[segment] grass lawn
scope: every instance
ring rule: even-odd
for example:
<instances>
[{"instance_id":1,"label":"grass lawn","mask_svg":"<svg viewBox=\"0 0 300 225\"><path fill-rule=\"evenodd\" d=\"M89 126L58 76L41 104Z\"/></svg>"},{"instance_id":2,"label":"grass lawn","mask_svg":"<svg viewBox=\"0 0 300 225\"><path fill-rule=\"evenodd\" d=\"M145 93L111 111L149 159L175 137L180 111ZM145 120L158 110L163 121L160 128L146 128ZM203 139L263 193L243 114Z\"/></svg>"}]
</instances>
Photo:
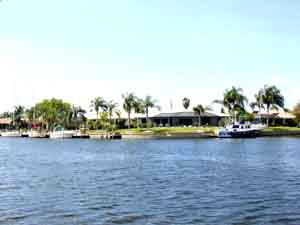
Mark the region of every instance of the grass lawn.
<instances>
[{"instance_id":1,"label":"grass lawn","mask_svg":"<svg viewBox=\"0 0 300 225\"><path fill-rule=\"evenodd\" d=\"M263 130L267 132L280 131L300 131L300 128L296 127L270 127Z\"/></svg>"},{"instance_id":2,"label":"grass lawn","mask_svg":"<svg viewBox=\"0 0 300 225\"><path fill-rule=\"evenodd\" d=\"M187 133L205 132L208 133L213 133L219 128L213 127L172 127L168 128L164 127L160 128L156 127L158 128L142 128L124 129L117 130L122 134L155 134L157 135L162 134L166 134Z\"/></svg>"},{"instance_id":3,"label":"grass lawn","mask_svg":"<svg viewBox=\"0 0 300 225\"><path fill-rule=\"evenodd\" d=\"M188 134L189 133L194 133L201 132L213 134L217 134L220 128L216 127L157 127L153 128L140 128L124 129L120 129L116 131L122 134L151 135L164 135L169 134L184 133ZM300 128L296 127L270 127L263 130L266 132L281 132L279 131L286 132L291 131L291 132L295 131L299 131L300 133ZM104 134L107 132L104 130L91 130L87 133L91 135L96 134Z\"/></svg>"}]
</instances>

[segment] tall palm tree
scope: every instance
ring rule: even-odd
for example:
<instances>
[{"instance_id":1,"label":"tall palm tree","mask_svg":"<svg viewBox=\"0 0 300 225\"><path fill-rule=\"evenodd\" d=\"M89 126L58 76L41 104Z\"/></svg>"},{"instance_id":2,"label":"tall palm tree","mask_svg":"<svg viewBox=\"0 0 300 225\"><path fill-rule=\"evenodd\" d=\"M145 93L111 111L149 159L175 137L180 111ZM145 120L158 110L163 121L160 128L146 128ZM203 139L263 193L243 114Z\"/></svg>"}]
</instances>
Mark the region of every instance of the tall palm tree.
<instances>
[{"instance_id":1,"label":"tall palm tree","mask_svg":"<svg viewBox=\"0 0 300 225\"><path fill-rule=\"evenodd\" d=\"M147 95L143 101L144 110L145 110L147 124L149 124L149 109L151 108L155 108L159 110L160 110L160 106L156 105L157 101L157 100L152 98L151 96Z\"/></svg>"},{"instance_id":2,"label":"tall palm tree","mask_svg":"<svg viewBox=\"0 0 300 225\"><path fill-rule=\"evenodd\" d=\"M19 128L21 124L23 117L24 119L25 113L25 107L20 105L19 106L15 106L15 108L13 114L13 121L14 125L15 125Z\"/></svg>"},{"instance_id":3,"label":"tall palm tree","mask_svg":"<svg viewBox=\"0 0 300 225\"><path fill-rule=\"evenodd\" d=\"M107 110L109 118L109 123L111 127L112 123L112 118L113 114L117 112L118 110L118 103L117 103L113 101L109 101L107 104Z\"/></svg>"},{"instance_id":4,"label":"tall palm tree","mask_svg":"<svg viewBox=\"0 0 300 225\"><path fill-rule=\"evenodd\" d=\"M120 110L116 110L115 113L119 120L120 122L121 116L121 111ZM116 126L117 119L116 120L115 118L114 123Z\"/></svg>"},{"instance_id":5,"label":"tall palm tree","mask_svg":"<svg viewBox=\"0 0 300 225\"><path fill-rule=\"evenodd\" d=\"M202 114L203 114L208 111L212 109L208 106L204 106L201 104L197 105L197 106L193 108L194 113L198 115L198 125L200 128L201 124L201 118Z\"/></svg>"},{"instance_id":6,"label":"tall palm tree","mask_svg":"<svg viewBox=\"0 0 300 225\"><path fill-rule=\"evenodd\" d=\"M263 103L266 107L268 116L267 121L267 126L269 126L269 117L270 109L274 109L278 110L280 108L284 108L284 101L285 101L284 97L281 93L279 89L275 86L269 86L265 85L263 89L262 101Z\"/></svg>"},{"instance_id":7,"label":"tall palm tree","mask_svg":"<svg viewBox=\"0 0 300 225\"><path fill-rule=\"evenodd\" d=\"M35 117L35 112L34 107L32 107L30 108L25 110L25 114L27 119L29 123L28 125L30 125L27 127L31 128L32 124L34 123Z\"/></svg>"},{"instance_id":8,"label":"tall palm tree","mask_svg":"<svg viewBox=\"0 0 300 225\"><path fill-rule=\"evenodd\" d=\"M184 99L183 97L182 103L184 108L187 109L189 108L190 104L190 99L186 97Z\"/></svg>"},{"instance_id":9,"label":"tall palm tree","mask_svg":"<svg viewBox=\"0 0 300 225\"><path fill-rule=\"evenodd\" d=\"M91 101L91 106L90 104L91 111L95 111L97 115L97 121L99 117L99 114L100 110L105 111L107 110L107 104L105 100L101 97L96 97L95 99Z\"/></svg>"},{"instance_id":10,"label":"tall palm tree","mask_svg":"<svg viewBox=\"0 0 300 225\"><path fill-rule=\"evenodd\" d=\"M123 94L122 97L124 101L123 104L123 109L127 112L128 116L128 129L130 129L131 125L131 115L133 108L134 110L134 105L137 98L134 93L125 93L127 94Z\"/></svg>"},{"instance_id":11,"label":"tall palm tree","mask_svg":"<svg viewBox=\"0 0 300 225\"><path fill-rule=\"evenodd\" d=\"M237 114L242 113L240 112L245 112L245 103L249 102L248 101L245 95L243 95L243 89L241 88L232 87L229 91L228 88L223 95L223 99L221 100L215 100L214 103L217 103L223 105L226 109L227 107L228 112L234 119L235 122L237 119Z\"/></svg>"},{"instance_id":12,"label":"tall palm tree","mask_svg":"<svg viewBox=\"0 0 300 225\"><path fill-rule=\"evenodd\" d=\"M86 110L84 110L81 106L77 106L73 105L70 112L69 120L70 122L73 121L76 125L77 127L81 125L79 124L86 121L85 113L86 115Z\"/></svg>"},{"instance_id":13,"label":"tall palm tree","mask_svg":"<svg viewBox=\"0 0 300 225\"><path fill-rule=\"evenodd\" d=\"M296 105L295 107L294 105L292 112L293 114L296 118L297 124L299 128L300 122L300 103L299 101Z\"/></svg>"},{"instance_id":14,"label":"tall palm tree","mask_svg":"<svg viewBox=\"0 0 300 225\"><path fill-rule=\"evenodd\" d=\"M263 97L264 93L264 89L260 89L256 95L255 93L255 101L250 103L250 107L252 108L253 111L256 107L260 110L258 111L261 112L261 109L264 109Z\"/></svg>"},{"instance_id":15,"label":"tall palm tree","mask_svg":"<svg viewBox=\"0 0 300 225\"><path fill-rule=\"evenodd\" d=\"M139 127L139 123L138 114L142 114L145 113L145 109L143 104L143 100L138 98L136 98L133 104L133 108L136 115L136 122L138 129Z\"/></svg>"},{"instance_id":16,"label":"tall palm tree","mask_svg":"<svg viewBox=\"0 0 300 225\"><path fill-rule=\"evenodd\" d=\"M257 94L254 95L255 101L250 103L250 106L253 112L256 109L254 108L258 108L259 113L261 113L261 110L264 109L265 109L263 101L264 89L260 89ZM260 115L260 119L261 121L261 117Z\"/></svg>"},{"instance_id":17,"label":"tall palm tree","mask_svg":"<svg viewBox=\"0 0 300 225\"><path fill-rule=\"evenodd\" d=\"M12 118L12 114L14 114L8 111L7 111L5 112L4 112L0 114L0 118Z\"/></svg>"}]
</instances>

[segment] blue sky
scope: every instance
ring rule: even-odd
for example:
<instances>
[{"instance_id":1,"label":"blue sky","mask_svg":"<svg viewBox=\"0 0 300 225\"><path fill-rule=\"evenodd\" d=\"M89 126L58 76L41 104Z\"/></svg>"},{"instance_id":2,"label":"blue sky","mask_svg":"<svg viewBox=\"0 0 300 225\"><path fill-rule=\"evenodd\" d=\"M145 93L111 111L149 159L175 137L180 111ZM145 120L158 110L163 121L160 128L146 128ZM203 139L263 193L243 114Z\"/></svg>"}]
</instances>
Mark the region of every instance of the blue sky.
<instances>
[{"instance_id":1,"label":"blue sky","mask_svg":"<svg viewBox=\"0 0 300 225\"><path fill-rule=\"evenodd\" d=\"M250 1L236 0L221 1L211 0L187 0L183 1L169 0L112 0L108 1L96 0L53 0L49 1L33 0L20 1L14 0L3 0L0 4L0 76L7 85L0 90L0 110L6 110L17 104L29 105L36 101L53 96L65 99L86 108L93 97L98 96L121 101L121 93L132 91L141 96L149 94L160 100L163 111L168 111L171 98L176 109L181 110L181 100L184 96L191 98L193 104L210 104L212 100L221 97L224 90L234 85L242 87L250 99L257 90L265 84L276 84L287 98L287 106L291 107L300 99L298 95L300 47L300 2L295 0L254 0Z\"/></svg>"}]
</instances>

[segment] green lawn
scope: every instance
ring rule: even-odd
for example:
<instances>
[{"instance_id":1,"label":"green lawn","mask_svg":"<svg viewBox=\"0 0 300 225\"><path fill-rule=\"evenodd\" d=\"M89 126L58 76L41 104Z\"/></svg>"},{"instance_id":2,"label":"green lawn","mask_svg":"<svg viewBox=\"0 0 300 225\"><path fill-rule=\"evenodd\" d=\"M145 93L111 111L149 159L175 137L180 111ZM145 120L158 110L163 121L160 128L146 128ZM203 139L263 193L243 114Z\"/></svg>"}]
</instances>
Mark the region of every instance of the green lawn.
<instances>
[{"instance_id":1,"label":"green lawn","mask_svg":"<svg viewBox=\"0 0 300 225\"><path fill-rule=\"evenodd\" d=\"M266 128L264 131L268 132L279 131L300 131L300 128L296 127L268 127L270 128Z\"/></svg>"},{"instance_id":2,"label":"green lawn","mask_svg":"<svg viewBox=\"0 0 300 225\"><path fill-rule=\"evenodd\" d=\"M203 133L217 134L220 128L216 127L162 127L160 128L157 127L153 128L140 128L124 129L120 129L116 131L122 134L135 134L140 135L138 134L145 135L164 135L169 134L186 133L186 134L190 133L205 132ZM271 128L267 128L263 131L267 132L286 131L300 131L300 128L294 127L269 127ZM98 130L92 131L92 130L87 132L90 134L104 134L106 130Z\"/></svg>"},{"instance_id":3,"label":"green lawn","mask_svg":"<svg viewBox=\"0 0 300 225\"><path fill-rule=\"evenodd\" d=\"M167 128L163 127L165 128L144 128L124 129L117 130L122 134L157 134L155 135L161 134L188 133L204 132L209 133L214 133L219 128L213 127L173 127Z\"/></svg>"}]
</instances>

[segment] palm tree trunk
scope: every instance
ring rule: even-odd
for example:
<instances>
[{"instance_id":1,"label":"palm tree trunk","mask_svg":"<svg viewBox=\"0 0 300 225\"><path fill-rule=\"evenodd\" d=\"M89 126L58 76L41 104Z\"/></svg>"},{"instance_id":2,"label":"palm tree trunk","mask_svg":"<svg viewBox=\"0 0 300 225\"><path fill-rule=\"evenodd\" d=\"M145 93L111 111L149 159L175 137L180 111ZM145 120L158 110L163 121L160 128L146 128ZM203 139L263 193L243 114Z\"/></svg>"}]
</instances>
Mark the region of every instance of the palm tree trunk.
<instances>
[{"instance_id":1,"label":"palm tree trunk","mask_svg":"<svg viewBox=\"0 0 300 225\"><path fill-rule=\"evenodd\" d=\"M148 108L146 108L146 120L147 126L148 128L149 121Z\"/></svg>"},{"instance_id":2,"label":"palm tree trunk","mask_svg":"<svg viewBox=\"0 0 300 225\"><path fill-rule=\"evenodd\" d=\"M201 125L201 115L199 115L198 118L198 127L202 126Z\"/></svg>"},{"instance_id":3,"label":"palm tree trunk","mask_svg":"<svg viewBox=\"0 0 300 225\"><path fill-rule=\"evenodd\" d=\"M130 113L128 113L128 129L132 128L131 127L131 122Z\"/></svg>"},{"instance_id":4,"label":"palm tree trunk","mask_svg":"<svg viewBox=\"0 0 300 225\"><path fill-rule=\"evenodd\" d=\"M138 115L136 117L136 125L138 129L139 127L139 123L140 125L139 121L140 122Z\"/></svg>"},{"instance_id":5,"label":"palm tree trunk","mask_svg":"<svg viewBox=\"0 0 300 225\"><path fill-rule=\"evenodd\" d=\"M112 124L112 122L111 124L112 120L112 116L110 112L109 117L109 124L111 128Z\"/></svg>"},{"instance_id":6,"label":"palm tree trunk","mask_svg":"<svg viewBox=\"0 0 300 225\"><path fill-rule=\"evenodd\" d=\"M98 127L99 115L99 111L96 111L96 118L97 116L96 120L96 124L95 128L97 131Z\"/></svg>"},{"instance_id":7,"label":"palm tree trunk","mask_svg":"<svg viewBox=\"0 0 300 225\"><path fill-rule=\"evenodd\" d=\"M269 115L270 107L268 105L267 110L267 127L269 127Z\"/></svg>"}]
</instances>

